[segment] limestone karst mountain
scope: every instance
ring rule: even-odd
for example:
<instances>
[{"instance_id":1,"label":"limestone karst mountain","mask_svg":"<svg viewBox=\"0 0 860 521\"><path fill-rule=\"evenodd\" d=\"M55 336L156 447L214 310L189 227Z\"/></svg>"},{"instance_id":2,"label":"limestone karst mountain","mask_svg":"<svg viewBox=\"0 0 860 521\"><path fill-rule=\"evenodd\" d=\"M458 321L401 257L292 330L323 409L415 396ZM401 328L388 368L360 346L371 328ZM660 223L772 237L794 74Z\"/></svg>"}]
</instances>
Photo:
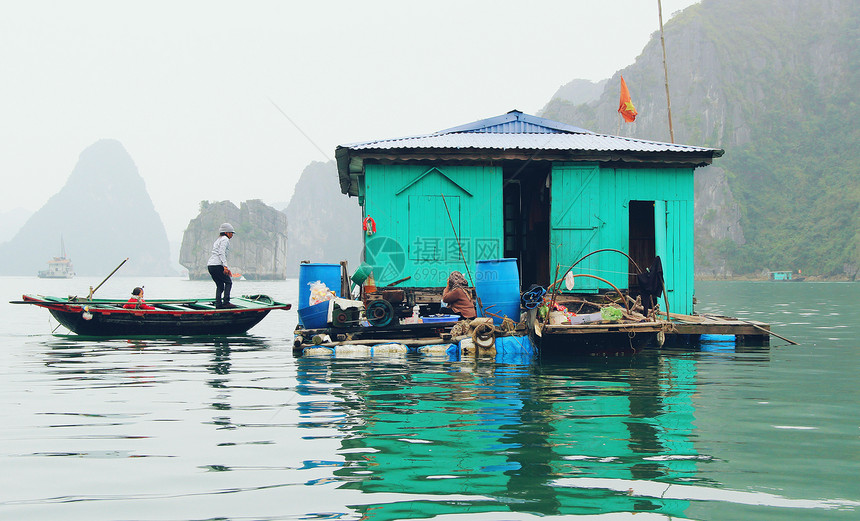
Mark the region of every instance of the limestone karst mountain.
<instances>
[{"instance_id":1,"label":"limestone karst mountain","mask_svg":"<svg viewBox=\"0 0 860 521\"><path fill-rule=\"evenodd\" d=\"M680 12L664 25L675 142L720 147L727 153L712 166L696 171L696 261L698 274L751 273L766 269L802 269L805 274L852 278L860 265L860 138L856 122L860 113L854 90L860 79L860 2L853 0L705 0ZM545 117L573 124L594 131L669 142L663 62L659 31L655 33L635 62L612 76L598 99L576 104L560 96L551 100L541 113ZM639 114L634 124L619 123L619 76L623 74Z\"/></svg>"},{"instance_id":2,"label":"limestone karst mountain","mask_svg":"<svg viewBox=\"0 0 860 521\"><path fill-rule=\"evenodd\" d=\"M304 259L313 262L336 263L345 260L349 263L350 270L356 268L363 246L361 225L362 217L361 208L355 198L350 198L340 193L336 166L332 160L326 163L314 162L306 167L296 185L294 194L285 210L288 222L290 250L288 254L288 276L294 277L298 276L299 263Z\"/></svg>"},{"instance_id":3,"label":"limestone karst mountain","mask_svg":"<svg viewBox=\"0 0 860 521\"><path fill-rule=\"evenodd\" d=\"M226 221L232 224L237 232L230 244L228 264L234 272L252 280L282 280L286 278L287 238L287 215L257 200L242 201L238 208L231 201L201 202L200 214L189 223L183 236L179 262L188 270L190 279L208 279L207 262L210 256L213 242L217 239L219 226Z\"/></svg>"},{"instance_id":4,"label":"limestone karst mountain","mask_svg":"<svg viewBox=\"0 0 860 521\"><path fill-rule=\"evenodd\" d=\"M23 208L19 207L4 211L0 210L0 222L4 222L4 226L7 226L9 231L7 235L14 236L32 215L33 212Z\"/></svg>"},{"instance_id":5,"label":"limestone karst mountain","mask_svg":"<svg viewBox=\"0 0 860 521\"><path fill-rule=\"evenodd\" d=\"M73 261L77 275L106 275L125 258L130 258L121 270L124 275L170 275L175 273L170 267L168 242L164 226L149 196L143 179L129 154L119 141L104 138L85 149L64 186L59 189L42 208L35 212L9 241L0 245L0 275L34 275L45 268L47 261L58 254L61 235L67 254ZM57 188L45 186L47 192Z\"/></svg>"}]
</instances>

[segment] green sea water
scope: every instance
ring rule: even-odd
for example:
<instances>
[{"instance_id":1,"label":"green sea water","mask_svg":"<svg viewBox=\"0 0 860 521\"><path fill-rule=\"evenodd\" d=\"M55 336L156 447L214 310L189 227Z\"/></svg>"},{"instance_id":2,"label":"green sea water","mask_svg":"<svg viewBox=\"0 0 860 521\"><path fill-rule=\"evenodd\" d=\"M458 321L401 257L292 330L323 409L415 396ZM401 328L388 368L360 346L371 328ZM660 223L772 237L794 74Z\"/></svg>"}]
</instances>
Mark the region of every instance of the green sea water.
<instances>
[{"instance_id":1,"label":"green sea water","mask_svg":"<svg viewBox=\"0 0 860 521\"><path fill-rule=\"evenodd\" d=\"M860 518L860 322L857 311L860 283L697 282L697 311L728 314L772 323L775 331L800 345L775 339L769 348L742 348L716 343L681 349L649 350L634 355L553 360L452 360L446 356L296 357L291 350L296 311L273 313L244 337L93 341L68 335L43 309L5 303L25 293L80 295L101 279L48 280L3 277L0 354L0 520L45 520L544 519L851 520ZM213 284L169 278L135 279L115 277L96 296L124 298L132 287L145 283L147 298L198 298L212 294ZM233 294L265 293L296 305L296 280L281 282L236 282Z\"/></svg>"}]
</instances>

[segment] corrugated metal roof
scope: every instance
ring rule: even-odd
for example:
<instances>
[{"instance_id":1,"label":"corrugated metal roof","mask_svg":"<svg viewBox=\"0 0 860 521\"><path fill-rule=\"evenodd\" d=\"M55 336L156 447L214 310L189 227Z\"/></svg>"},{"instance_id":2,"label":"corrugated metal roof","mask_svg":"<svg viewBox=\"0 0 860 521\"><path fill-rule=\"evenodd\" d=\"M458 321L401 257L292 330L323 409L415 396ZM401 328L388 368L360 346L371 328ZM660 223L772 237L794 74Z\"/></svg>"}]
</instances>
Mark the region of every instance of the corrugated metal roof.
<instances>
[{"instance_id":1,"label":"corrugated metal roof","mask_svg":"<svg viewBox=\"0 0 860 521\"><path fill-rule=\"evenodd\" d=\"M537 133L514 134L508 133L468 132L464 133L439 134L382 140L351 144L342 146L355 151L369 150L418 149L488 149L561 150L606 151L649 152L706 152L714 149L684 145L663 143L601 134Z\"/></svg>"},{"instance_id":2,"label":"corrugated metal roof","mask_svg":"<svg viewBox=\"0 0 860 521\"><path fill-rule=\"evenodd\" d=\"M650 141L596 133L561 123L524 114L518 111L513 111L506 114L426 135L378 140L341 145L350 150L439 149L562 150L636 152L708 152L716 149Z\"/></svg>"}]
</instances>

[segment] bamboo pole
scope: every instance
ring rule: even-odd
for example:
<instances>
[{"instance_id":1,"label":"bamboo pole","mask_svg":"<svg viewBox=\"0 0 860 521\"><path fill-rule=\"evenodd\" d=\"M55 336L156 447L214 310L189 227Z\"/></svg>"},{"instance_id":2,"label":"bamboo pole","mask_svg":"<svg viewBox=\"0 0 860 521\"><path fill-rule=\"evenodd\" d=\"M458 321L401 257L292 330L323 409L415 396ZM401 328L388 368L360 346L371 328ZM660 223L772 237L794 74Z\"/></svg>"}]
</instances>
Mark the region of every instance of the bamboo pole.
<instances>
[{"instance_id":1,"label":"bamboo pole","mask_svg":"<svg viewBox=\"0 0 860 521\"><path fill-rule=\"evenodd\" d=\"M470 284L473 288L475 287L474 280L473 282L468 264L463 254L459 236L458 234L448 207L444 194L440 194L452 227L452 231L457 242L460 255L468 275ZM484 309L480 297L477 296L477 290L475 294L478 307L478 311L482 314L484 313Z\"/></svg>"},{"instance_id":2,"label":"bamboo pole","mask_svg":"<svg viewBox=\"0 0 860 521\"><path fill-rule=\"evenodd\" d=\"M669 91L669 86L667 62L663 26L662 9L661 0L658 0L658 10L660 29L660 37L662 49L665 81L665 84L667 103L668 121L671 143L674 143L674 137L671 112L671 107Z\"/></svg>"},{"instance_id":3,"label":"bamboo pole","mask_svg":"<svg viewBox=\"0 0 860 521\"><path fill-rule=\"evenodd\" d=\"M468 264L464 256L460 242L460 240L447 204L444 194L440 194L448 216L450 224L451 224L455 239L457 242L461 259L462 259L466 270L469 277L470 284L474 287L474 283L472 279Z\"/></svg>"}]
</instances>

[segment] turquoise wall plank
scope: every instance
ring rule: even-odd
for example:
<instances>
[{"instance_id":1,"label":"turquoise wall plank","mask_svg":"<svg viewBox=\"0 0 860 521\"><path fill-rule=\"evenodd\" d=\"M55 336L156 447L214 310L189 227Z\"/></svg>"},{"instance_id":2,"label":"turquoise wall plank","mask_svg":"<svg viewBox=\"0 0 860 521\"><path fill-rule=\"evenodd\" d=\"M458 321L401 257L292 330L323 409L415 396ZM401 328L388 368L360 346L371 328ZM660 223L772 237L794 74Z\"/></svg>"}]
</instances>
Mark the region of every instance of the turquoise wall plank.
<instances>
[{"instance_id":1,"label":"turquoise wall plank","mask_svg":"<svg viewBox=\"0 0 860 521\"><path fill-rule=\"evenodd\" d=\"M475 260L502 257L502 167L474 166L379 165L371 164L365 166L365 196L364 214L373 218L377 224L377 234L364 238L367 261L374 265L374 275L379 286L407 277L412 277L400 285L410 287L433 287L444 286L450 271L457 270L474 276ZM469 268L464 265L463 256Z\"/></svg>"},{"instance_id":2,"label":"turquoise wall plank","mask_svg":"<svg viewBox=\"0 0 860 521\"><path fill-rule=\"evenodd\" d=\"M503 235L502 168L494 166L368 165L364 168L364 215L373 217L377 224L377 235L365 238L366 251L377 267L374 274L380 286L407 276L413 277L402 285L413 287L444 286L448 273L457 270L474 274L475 260L501 257ZM562 273L574 262L593 250L612 248L627 252L630 239L629 222L630 200L655 201L656 247L663 261L670 312L692 313L693 279L693 177L691 168L648 168L626 169L601 168L597 163L555 163L552 172L550 220L550 274ZM620 288L628 287L628 261L616 252L595 254L576 266L575 272L600 276ZM609 287L593 278L576 278L575 292L588 292ZM467 261L467 270L460 255L460 246Z\"/></svg>"},{"instance_id":3,"label":"turquoise wall plank","mask_svg":"<svg viewBox=\"0 0 860 521\"><path fill-rule=\"evenodd\" d=\"M589 252L602 248L612 248L627 252L629 245L629 218L630 200L655 201L655 219L657 251L663 261L670 311L689 314L692 310L693 281L693 177L691 168L663 168L620 169L600 168L597 164L559 163L553 167L550 245L551 249L551 274L559 264L562 273L573 263ZM600 276L620 288L628 288L628 264L626 258L614 253L599 253L576 265L575 272ZM578 278L573 292L593 291L609 286L593 279Z\"/></svg>"}]
</instances>

